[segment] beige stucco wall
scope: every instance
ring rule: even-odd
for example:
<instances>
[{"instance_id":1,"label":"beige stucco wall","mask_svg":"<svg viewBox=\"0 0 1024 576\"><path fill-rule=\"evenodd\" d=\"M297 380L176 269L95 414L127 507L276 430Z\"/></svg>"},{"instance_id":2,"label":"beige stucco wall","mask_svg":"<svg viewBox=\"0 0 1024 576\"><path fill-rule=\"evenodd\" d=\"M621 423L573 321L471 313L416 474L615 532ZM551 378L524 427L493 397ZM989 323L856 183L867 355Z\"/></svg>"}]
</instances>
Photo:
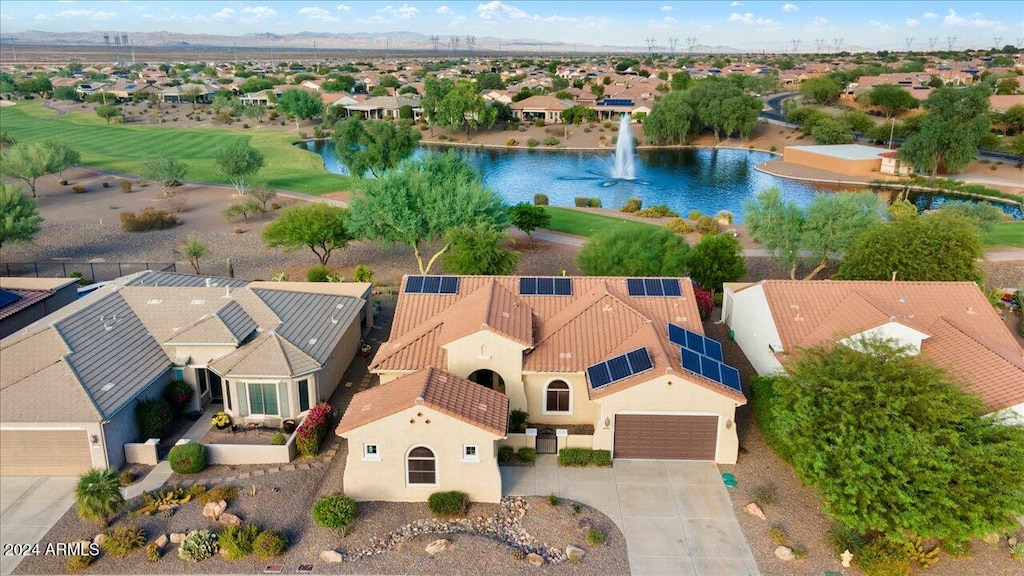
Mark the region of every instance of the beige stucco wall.
<instances>
[{"instance_id":1,"label":"beige stucco wall","mask_svg":"<svg viewBox=\"0 0 1024 576\"><path fill-rule=\"evenodd\" d=\"M732 399L687 381L679 375L666 375L596 400L602 408L595 424L593 448L612 450L613 444L615 414L622 413L680 414L706 415L713 414L719 416L716 463L731 464L736 462L738 445L735 422L735 403ZM606 428L603 421L606 417L610 419L610 426Z\"/></svg>"},{"instance_id":2,"label":"beige stucco wall","mask_svg":"<svg viewBox=\"0 0 1024 576\"><path fill-rule=\"evenodd\" d=\"M776 351L783 351L782 344L762 285L754 285L734 293L727 285L723 291L723 308L729 310L723 319L734 332L734 338L757 373L762 375L782 372L782 366L770 346Z\"/></svg>"},{"instance_id":3,"label":"beige stucco wall","mask_svg":"<svg viewBox=\"0 0 1024 576\"><path fill-rule=\"evenodd\" d=\"M846 175L864 175L879 172L881 165L881 159L850 160L818 154L805 150L798 150L791 146L784 149L783 162L801 165Z\"/></svg>"},{"instance_id":4,"label":"beige stucco wall","mask_svg":"<svg viewBox=\"0 0 1024 576\"><path fill-rule=\"evenodd\" d=\"M339 341L326 362L324 368L316 374L318 393L318 399L323 402L330 398L358 350L362 332L362 326L359 321L362 317L362 311L361 316L354 321ZM311 402L315 404L317 399L311 396ZM364 302L364 311L370 307ZM295 401L297 406L298 400L297 395Z\"/></svg>"},{"instance_id":5,"label":"beige stucco wall","mask_svg":"<svg viewBox=\"0 0 1024 576\"><path fill-rule=\"evenodd\" d=\"M447 351L447 371L458 376L467 377L477 370L488 369L498 373L504 381L506 394L510 400L510 409L527 410L527 400L522 381L522 362L524 346L487 330L482 330L468 336L453 341L442 347Z\"/></svg>"},{"instance_id":6,"label":"beige stucco wall","mask_svg":"<svg viewBox=\"0 0 1024 576\"><path fill-rule=\"evenodd\" d=\"M344 436L348 441L348 452L344 480L346 495L358 500L376 500L406 502L424 502L433 492L456 490L466 492L473 502L498 502L501 496L501 480L497 465L495 443L500 437L431 409L424 405L415 406L348 432ZM433 451L436 459L437 485L406 485L406 454L415 446L425 446ZM479 462L462 462L464 444L472 444L478 447ZM363 446L368 443L378 445L379 461L363 461Z\"/></svg>"},{"instance_id":7,"label":"beige stucco wall","mask_svg":"<svg viewBox=\"0 0 1024 576\"><path fill-rule=\"evenodd\" d=\"M565 424L593 424L600 407L588 398L588 387L584 374L528 373L524 375L526 396L529 416L529 422L537 422L554 425ZM569 414L544 413L547 384L556 380L562 380L569 384L571 391L570 404L571 410Z\"/></svg>"}]
</instances>

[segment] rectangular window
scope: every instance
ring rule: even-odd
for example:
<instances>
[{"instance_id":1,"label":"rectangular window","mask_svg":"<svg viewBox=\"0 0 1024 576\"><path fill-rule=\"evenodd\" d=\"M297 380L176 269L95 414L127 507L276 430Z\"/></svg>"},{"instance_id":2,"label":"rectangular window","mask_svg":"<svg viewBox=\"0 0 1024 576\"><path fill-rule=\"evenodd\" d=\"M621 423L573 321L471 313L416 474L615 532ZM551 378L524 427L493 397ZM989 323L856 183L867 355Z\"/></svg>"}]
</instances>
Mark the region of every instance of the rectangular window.
<instances>
[{"instance_id":1,"label":"rectangular window","mask_svg":"<svg viewBox=\"0 0 1024 576\"><path fill-rule=\"evenodd\" d=\"M247 386L249 396L250 414L279 415L276 383L248 383Z\"/></svg>"},{"instance_id":2,"label":"rectangular window","mask_svg":"<svg viewBox=\"0 0 1024 576\"><path fill-rule=\"evenodd\" d=\"M177 381L184 381L184 368L174 367L173 370L174 379Z\"/></svg>"},{"instance_id":3,"label":"rectangular window","mask_svg":"<svg viewBox=\"0 0 1024 576\"><path fill-rule=\"evenodd\" d=\"M463 445L463 456L462 460L465 462L479 462L478 445Z\"/></svg>"},{"instance_id":4,"label":"rectangular window","mask_svg":"<svg viewBox=\"0 0 1024 576\"><path fill-rule=\"evenodd\" d=\"M308 411L310 407L309 400L309 388L307 380L302 380L298 382L299 404L299 411L302 412Z\"/></svg>"},{"instance_id":5,"label":"rectangular window","mask_svg":"<svg viewBox=\"0 0 1024 576\"><path fill-rule=\"evenodd\" d=\"M225 409L232 410L231 395L231 389L229 381L224 381L225 399L224 397L225 405Z\"/></svg>"},{"instance_id":6,"label":"rectangular window","mask_svg":"<svg viewBox=\"0 0 1024 576\"><path fill-rule=\"evenodd\" d=\"M379 449L377 444L364 444L363 456L363 460L374 461L380 461Z\"/></svg>"},{"instance_id":7,"label":"rectangular window","mask_svg":"<svg viewBox=\"0 0 1024 576\"><path fill-rule=\"evenodd\" d=\"M197 383L199 384L200 394L204 395L207 393L209 385L207 370L204 368L196 368L196 375Z\"/></svg>"}]
</instances>

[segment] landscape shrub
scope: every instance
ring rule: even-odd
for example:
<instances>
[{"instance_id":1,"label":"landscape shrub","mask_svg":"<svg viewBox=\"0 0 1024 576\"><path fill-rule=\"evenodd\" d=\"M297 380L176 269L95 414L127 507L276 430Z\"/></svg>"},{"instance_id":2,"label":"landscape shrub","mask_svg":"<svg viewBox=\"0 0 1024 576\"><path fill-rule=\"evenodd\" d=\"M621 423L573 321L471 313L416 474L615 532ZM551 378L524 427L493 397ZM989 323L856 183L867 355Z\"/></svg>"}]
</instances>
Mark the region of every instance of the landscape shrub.
<instances>
[{"instance_id":1,"label":"landscape shrub","mask_svg":"<svg viewBox=\"0 0 1024 576\"><path fill-rule=\"evenodd\" d=\"M86 190L84 186L78 185L72 187L72 191L77 194L82 194L86 192Z\"/></svg>"},{"instance_id":2,"label":"landscape shrub","mask_svg":"<svg viewBox=\"0 0 1024 576\"><path fill-rule=\"evenodd\" d=\"M651 206L645 209L637 211L636 215L649 218L656 218L667 217L678 218L679 214L670 209L667 205L663 204Z\"/></svg>"},{"instance_id":3,"label":"landscape shrub","mask_svg":"<svg viewBox=\"0 0 1024 576\"><path fill-rule=\"evenodd\" d=\"M535 461L537 456L537 452L536 449L528 447L521 447L518 452L518 456L520 460L527 463L531 463Z\"/></svg>"},{"instance_id":4,"label":"landscape shrub","mask_svg":"<svg viewBox=\"0 0 1024 576\"><path fill-rule=\"evenodd\" d=\"M588 198L587 203L587 207L592 208L602 208L602 203L600 198Z\"/></svg>"},{"instance_id":5,"label":"landscape shrub","mask_svg":"<svg viewBox=\"0 0 1024 576\"><path fill-rule=\"evenodd\" d=\"M188 212L189 208L188 198L187 194L182 193L166 194L161 200L161 206L174 213L183 213Z\"/></svg>"},{"instance_id":6,"label":"landscape shrub","mask_svg":"<svg viewBox=\"0 0 1024 576\"><path fill-rule=\"evenodd\" d=\"M770 151L772 152L776 152L777 151L777 147L775 145L771 145L770 147Z\"/></svg>"},{"instance_id":7,"label":"landscape shrub","mask_svg":"<svg viewBox=\"0 0 1024 576\"><path fill-rule=\"evenodd\" d=\"M755 488L752 492L752 498L760 507L765 508L774 503L776 498L776 491L774 486L768 485Z\"/></svg>"},{"instance_id":8,"label":"landscape shrub","mask_svg":"<svg viewBox=\"0 0 1024 576\"><path fill-rule=\"evenodd\" d=\"M163 438L173 420L173 408L164 400L155 399L139 402L136 406L136 416L140 437L143 442L151 438Z\"/></svg>"},{"instance_id":9,"label":"landscape shrub","mask_svg":"<svg viewBox=\"0 0 1024 576\"><path fill-rule=\"evenodd\" d=\"M196 483L192 485L186 490L186 494L191 498L195 498L198 499L207 492L207 487L203 484Z\"/></svg>"},{"instance_id":10,"label":"landscape shrub","mask_svg":"<svg viewBox=\"0 0 1024 576\"><path fill-rule=\"evenodd\" d=\"M441 141L446 141L450 138L446 135L442 134L438 136L438 140Z\"/></svg>"},{"instance_id":11,"label":"landscape shrub","mask_svg":"<svg viewBox=\"0 0 1024 576\"><path fill-rule=\"evenodd\" d=\"M632 213L636 212L640 210L642 206L642 200L637 197L630 197L619 210L626 213Z\"/></svg>"},{"instance_id":12,"label":"landscape shrub","mask_svg":"<svg viewBox=\"0 0 1024 576\"><path fill-rule=\"evenodd\" d=\"M180 559L190 562L199 562L215 555L219 550L218 536L205 529L189 532L180 545L178 553Z\"/></svg>"},{"instance_id":13,"label":"landscape shrub","mask_svg":"<svg viewBox=\"0 0 1024 576\"><path fill-rule=\"evenodd\" d=\"M308 413L306 418L298 428L296 432L296 447L300 456L315 456L319 451L320 446L329 428L333 414L331 406L325 403L320 403L313 407Z\"/></svg>"},{"instance_id":14,"label":"landscape shrub","mask_svg":"<svg viewBox=\"0 0 1024 576\"><path fill-rule=\"evenodd\" d=\"M356 518L357 510L355 501L341 494L336 494L323 497L317 500L312 509L312 516L315 522L321 527L337 531L344 537L348 526Z\"/></svg>"},{"instance_id":15,"label":"landscape shrub","mask_svg":"<svg viewBox=\"0 0 1024 576\"><path fill-rule=\"evenodd\" d=\"M830 548L837 554L842 554L845 550L849 550L856 555L859 555L861 550L868 542L867 536L862 532L856 529L838 523L828 531L826 540Z\"/></svg>"},{"instance_id":16,"label":"landscape shrub","mask_svg":"<svg viewBox=\"0 0 1024 576\"><path fill-rule=\"evenodd\" d=\"M714 234L719 232L719 222L714 218L710 216L702 216L696 220L696 229L701 235L710 234Z\"/></svg>"},{"instance_id":17,"label":"landscape shrub","mask_svg":"<svg viewBox=\"0 0 1024 576\"><path fill-rule=\"evenodd\" d=\"M715 215L715 219L722 223L728 225L734 223L734 215L729 211L725 210L721 210Z\"/></svg>"},{"instance_id":18,"label":"landscape shrub","mask_svg":"<svg viewBox=\"0 0 1024 576\"><path fill-rule=\"evenodd\" d=\"M191 385L182 380L176 380L167 384L163 392L163 398L171 407L175 414L181 414L189 403L193 394L193 389Z\"/></svg>"},{"instance_id":19,"label":"landscape shrub","mask_svg":"<svg viewBox=\"0 0 1024 576\"><path fill-rule=\"evenodd\" d=\"M287 438L284 433L279 432L275 432L271 437L270 442L271 445L280 446L284 446L287 442Z\"/></svg>"},{"instance_id":20,"label":"landscape shrub","mask_svg":"<svg viewBox=\"0 0 1024 576\"><path fill-rule=\"evenodd\" d=\"M132 192L132 185L131 181L127 180L120 180L119 182L120 192L127 194Z\"/></svg>"},{"instance_id":21,"label":"landscape shrub","mask_svg":"<svg viewBox=\"0 0 1024 576\"><path fill-rule=\"evenodd\" d=\"M501 446L498 451L498 461L501 463L506 463L510 462L515 452L514 448L510 446Z\"/></svg>"},{"instance_id":22,"label":"landscape shrub","mask_svg":"<svg viewBox=\"0 0 1024 576\"><path fill-rule=\"evenodd\" d=\"M534 126L537 127L544 127L545 123L544 119L537 118L534 122Z\"/></svg>"},{"instance_id":23,"label":"landscape shrub","mask_svg":"<svg viewBox=\"0 0 1024 576\"><path fill-rule=\"evenodd\" d=\"M585 197L578 196L574 198L574 205L577 207L586 207L589 199Z\"/></svg>"},{"instance_id":24,"label":"landscape shrub","mask_svg":"<svg viewBox=\"0 0 1024 576\"><path fill-rule=\"evenodd\" d=\"M85 555L78 555L70 556L67 561L66 568L68 572L73 573L84 571L93 562L93 556L87 554Z\"/></svg>"},{"instance_id":25,"label":"landscape shrub","mask_svg":"<svg viewBox=\"0 0 1024 576\"><path fill-rule=\"evenodd\" d=\"M115 469L92 469L82 473L76 485L75 494L76 505L79 516L86 520L94 520L101 526L106 526L109 518L113 517L124 507L125 499L120 487L119 477Z\"/></svg>"},{"instance_id":26,"label":"landscape shrub","mask_svg":"<svg viewBox=\"0 0 1024 576\"><path fill-rule=\"evenodd\" d=\"M517 146L519 141L515 138L508 138L505 144L510 147Z\"/></svg>"},{"instance_id":27,"label":"landscape shrub","mask_svg":"<svg viewBox=\"0 0 1024 576\"><path fill-rule=\"evenodd\" d=\"M587 545L592 546L596 546L604 544L605 540L605 536L604 533L597 529L592 528L587 531L585 538Z\"/></svg>"},{"instance_id":28,"label":"landscape shrub","mask_svg":"<svg viewBox=\"0 0 1024 576\"><path fill-rule=\"evenodd\" d=\"M146 535L142 528L132 525L121 525L114 528L108 532L102 546L105 552L117 558L123 558L129 555L133 551L143 547L146 542Z\"/></svg>"},{"instance_id":29,"label":"landscape shrub","mask_svg":"<svg viewBox=\"0 0 1024 576\"><path fill-rule=\"evenodd\" d=\"M428 498L428 507L434 515L440 518L449 518L460 517L464 515L469 503L469 497L465 492L457 491L433 492Z\"/></svg>"},{"instance_id":30,"label":"landscape shrub","mask_svg":"<svg viewBox=\"0 0 1024 576\"><path fill-rule=\"evenodd\" d=\"M219 548L225 551L228 560L235 560L247 556L253 552L254 543L260 532L259 527L254 524L244 524L242 525L233 525L229 526L218 535L218 540Z\"/></svg>"},{"instance_id":31,"label":"landscape shrub","mask_svg":"<svg viewBox=\"0 0 1024 576\"><path fill-rule=\"evenodd\" d=\"M529 148L533 148L539 145L539 141L532 137L529 137L527 141L527 145Z\"/></svg>"},{"instance_id":32,"label":"landscape shrub","mask_svg":"<svg viewBox=\"0 0 1024 576\"><path fill-rule=\"evenodd\" d=\"M560 499L556 494L552 493L548 495L548 501L550 506L556 506L560 503Z\"/></svg>"},{"instance_id":33,"label":"landscape shrub","mask_svg":"<svg viewBox=\"0 0 1024 576\"><path fill-rule=\"evenodd\" d=\"M558 145L560 141L557 137L552 136L548 136L543 139L543 144L546 146L553 146Z\"/></svg>"},{"instance_id":34,"label":"landscape shrub","mask_svg":"<svg viewBox=\"0 0 1024 576\"><path fill-rule=\"evenodd\" d=\"M306 282L330 282L331 272L329 268L323 265L317 265L310 268L306 271Z\"/></svg>"},{"instance_id":35,"label":"landscape shrub","mask_svg":"<svg viewBox=\"0 0 1024 576\"><path fill-rule=\"evenodd\" d=\"M204 505L210 502L216 502L223 500L229 503L237 498L238 490L238 486L228 485L220 485L209 489L198 496L199 502Z\"/></svg>"},{"instance_id":36,"label":"landscape shrub","mask_svg":"<svg viewBox=\"0 0 1024 576\"><path fill-rule=\"evenodd\" d=\"M371 282L373 277L373 272L371 268L365 265L357 265L353 272L353 282Z\"/></svg>"},{"instance_id":37,"label":"landscape shrub","mask_svg":"<svg viewBox=\"0 0 1024 576\"><path fill-rule=\"evenodd\" d=\"M151 542L146 545L145 549L147 561L154 562L159 560L161 556L161 550L156 542Z\"/></svg>"},{"instance_id":38,"label":"landscape shrub","mask_svg":"<svg viewBox=\"0 0 1024 576\"><path fill-rule=\"evenodd\" d=\"M971 542L969 539L957 540L950 539L942 542L942 549L952 557L957 558L967 557L971 555L972 551L971 546Z\"/></svg>"},{"instance_id":39,"label":"landscape shrub","mask_svg":"<svg viewBox=\"0 0 1024 576\"><path fill-rule=\"evenodd\" d=\"M558 456L559 465L569 467L585 467L591 464L599 466L611 466L611 455L609 450L597 450L582 448L564 448L559 451Z\"/></svg>"},{"instance_id":40,"label":"landscape shrub","mask_svg":"<svg viewBox=\"0 0 1024 576\"><path fill-rule=\"evenodd\" d=\"M665 224L665 227L677 234L688 234L693 232L693 228L689 225L685 219L679 218L674 218Z\"/></svg>"},{"instance_id":41,"label":"landscape shrub","mask_svg":"<svg viewBox=\"0 0 1024 576\"><path fill-rule=\"evenodd\" d=\"M103 188L108 188L110 187L110 183L105 181L101 183Z\"/></svg>"},{"instance_id":42,"label":"landscape shrub","mask_svg":"<svg viewBox=\"0 0 1024 576\"><path fill-rule=\"evenodd\" d=\"M782 529L778 527L772 527L769 531L770 538L773 544L777 546L785 546L788 542L789 535Z\"/></svg>"},{"instance_id":43,"label":"landscape shrub","mask_svg":"<svg viewBox=\"0 0 1024 576\"><path fill-rule=\"evenodd\" d=\"M879 538L862 548L858 563L865 576L908 576L911 572L911 562L903 547L898 544L889 541L883 538Z\"/></svg>"},{"instance_id":44,"label":"landscape shrub","mask_svg":"<svg viewBox=\"0 0 1024 576\"><path fill-rule=\"evenodd\" d=\"M136 478L135 473L128 471L122 471L119 476L119 482L122 487L128 486L134 483Z\"/></svg>"},{"instance_id":45,"label":"landscape shrub","mask_svg":"<svg viewBox=\"0 0 1024 576\"><path fill-rule=\"evenodd\" d=\"M511 411L509 418L509 427L511 432L524 432L526 427L527 421L529 416L526 411L515 409Z\"/></svg>"},{"instance_id":46,"label":"landscape shrub","mask_svg":"<svg viewBox=\"0 0 1024 576\"><path fill-rule=\"evenodd\" d=\"M122 211L120 214L120 220L123 231L128 232L141 232L168 229L178 225L178 219L175 215L168 211L159 209L152 207L144 209L137 214L132 211Z\"/></svg>"},{"instance_id":47,"label":"landscape shrub","mask_svg":"<svg viewBox=\"0 0 1024 576\"><path fill-rule=\"evenodd\" d=\"M254 541L253 550L257 557L261 560L266 561L283 553L287 547L288 542L285 536L277 531L269 530L265 530L258 535Z\"/></svg>"},{"instance_id":48,"label":"landscape shrub","mask_svg":"<svg viewBox=\"0 0 1024 576\"><path fill-rule=\"evenodd\" d=\"M535 193L533 200L534 205L545 206L549 205L549 199L547 195L542 193Z\"/></svg>"},{"instance_id":49,"label":"landscape shrub","mask_svg":"<svg viewBox=\"0 0 1024 576\"><path fill-rule=\"evenodd\" d=\"M713 296L710 290L708 290L694 286L695 300L702 320L706 320L709 319L713 310Z\"/></svg>"},{"instance_id":50,"label":"landscape shrub","mask_svg":"<svg viewBox=\"0 0 1024 576\"><path fill-rule=\"evenodd\" d=\"M193 474L202 471L206 466L207 461L205 445L197 442L191 442L172 447L169 453L168 458L171 467L174 472L181 474Z\"/></svg>"},{"instance_id":51,"label":"landscape shrub","mask_svg":"<svg viewBox=\"0 0 1024 576\"><path fill-rule=\"evenodd\" d=\"M780 435L773 410L776 402L775 379L769 376L752 376L751 381L751 405L753 414L758 425L765 437L766 443L784 460L792 462L792 454L787 448Z\"/></svg>"},{"instance_id":52,"label":"landscape shrub","mask_svg":"<svg viewBox=\"0 0 1024 576\"><path fill-rule=\"evenodd\" d=\"M687 215L688 219L695 222L701 217L701 212L698 210L692 210L687 213Z\"/></svg>"}]
</instances>

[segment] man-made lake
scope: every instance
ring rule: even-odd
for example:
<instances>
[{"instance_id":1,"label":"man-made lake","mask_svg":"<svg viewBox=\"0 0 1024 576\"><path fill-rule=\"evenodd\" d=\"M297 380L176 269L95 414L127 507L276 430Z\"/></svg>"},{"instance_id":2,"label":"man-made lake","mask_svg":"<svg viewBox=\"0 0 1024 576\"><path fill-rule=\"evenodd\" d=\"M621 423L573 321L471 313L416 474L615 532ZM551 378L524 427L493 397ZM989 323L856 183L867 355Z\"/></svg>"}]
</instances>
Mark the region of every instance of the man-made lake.
<instances>
[{"instance_id":1,"label":"man-made lake","mask_svg":"<svg viewBox=\"0 0 1024 576\"><path fill-rule=\"evenodd\" d=\"M734 149L667 149L638 151L634 180L615 180L609 176L614 160L612 151L510 150L456 147L481 173L486 184L511 203L532 202L535 193L546 193L552 206L573 206L575 197L595 197L600 199L604 208L619 208L632 196L642 198L644 208L662 203L682 215L694 209L708 215L725 209L735 214L737 223L742 223L742 203L766 187L779 186L785 199L806 207L816 192L836 191L836 186L799 182L775 177L755 170L754 166L775 157L769 153ZM333 141L307 141L298 145L323 156L325 169L332 173L349 174L336 156ZM419 147L414 155L418 156L445 148ZM931 204L936 205L945 199L933 195Z\"/></svg>"}]
</instances>

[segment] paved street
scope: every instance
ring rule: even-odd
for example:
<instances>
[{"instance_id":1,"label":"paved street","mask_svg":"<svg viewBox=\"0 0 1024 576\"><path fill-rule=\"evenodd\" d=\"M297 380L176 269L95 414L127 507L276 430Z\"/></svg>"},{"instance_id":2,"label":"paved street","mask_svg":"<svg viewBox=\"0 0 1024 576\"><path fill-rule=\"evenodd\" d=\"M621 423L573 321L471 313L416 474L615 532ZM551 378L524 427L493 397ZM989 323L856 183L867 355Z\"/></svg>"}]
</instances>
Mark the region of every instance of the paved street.
<instances>
[{"instance_id":1,"label":"paved street","mask_svg":"<svg viewBox=\"0 0 1024 576\"><path fill-rule=\"evenodd\" d=\"M616 460L613 468L560 468L554 455L539 455L536 467L501 467L503 493L510 495L556 495L592 506L611 518L622 531L627 543L632 576L755 576L760 573L733 513L730 496L714 463L685 461Z\"/></svg>"}]
</instances>

